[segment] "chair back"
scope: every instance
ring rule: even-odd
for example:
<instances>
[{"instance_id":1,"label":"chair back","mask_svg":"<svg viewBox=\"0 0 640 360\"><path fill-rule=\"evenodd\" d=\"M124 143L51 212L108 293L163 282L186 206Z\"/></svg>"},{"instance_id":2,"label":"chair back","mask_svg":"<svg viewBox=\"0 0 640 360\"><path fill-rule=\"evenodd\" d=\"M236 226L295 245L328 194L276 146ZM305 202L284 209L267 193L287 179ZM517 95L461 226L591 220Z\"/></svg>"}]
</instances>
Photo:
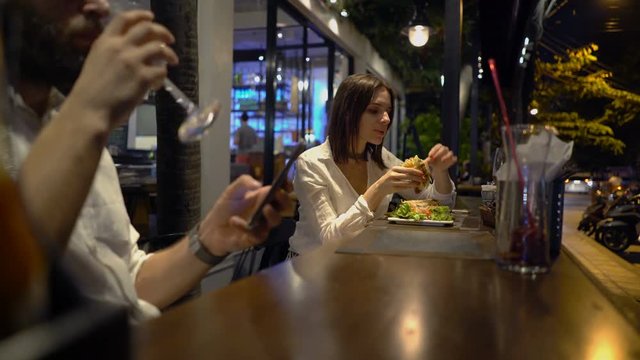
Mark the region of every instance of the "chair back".
<instances>
[{"instance_id":1,"label":"chair back","mask_svg":"<svg viewBox=\"0 0 640 360\"><path fill-rule=\"evenodd\" d=\"M266 240L262 245L245 250L239 256L235 265L232 278L232 282L251 275L260 270L273 266L286 260L289 247L289 239L293 234L295 230L296 220L293 218L284 218L279 226L271 230ZM260 253L262 254L259 260Z\"/></svg>"}]
</instances>

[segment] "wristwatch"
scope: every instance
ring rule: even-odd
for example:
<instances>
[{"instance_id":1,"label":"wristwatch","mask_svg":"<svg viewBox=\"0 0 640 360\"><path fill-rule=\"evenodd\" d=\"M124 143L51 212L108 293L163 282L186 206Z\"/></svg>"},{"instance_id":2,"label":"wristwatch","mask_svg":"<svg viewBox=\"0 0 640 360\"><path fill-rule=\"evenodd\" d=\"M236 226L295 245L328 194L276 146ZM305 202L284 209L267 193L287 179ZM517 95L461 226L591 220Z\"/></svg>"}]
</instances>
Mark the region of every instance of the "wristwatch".
<instances>
[{"instance_id":1,"label":"wristwatch","mask_svg":"<svg viewBox=\"0 0 640 360\"><path fill-rule=\"evenodd\" d=\"M200 223L198 223L188 234L189 248L192 253L201 261L211 266L215 266L225 259L227 255L221 256L217 256L211 253L202 243L200 239L199 233L199 229Z\"/></svg>"}]
</instances>

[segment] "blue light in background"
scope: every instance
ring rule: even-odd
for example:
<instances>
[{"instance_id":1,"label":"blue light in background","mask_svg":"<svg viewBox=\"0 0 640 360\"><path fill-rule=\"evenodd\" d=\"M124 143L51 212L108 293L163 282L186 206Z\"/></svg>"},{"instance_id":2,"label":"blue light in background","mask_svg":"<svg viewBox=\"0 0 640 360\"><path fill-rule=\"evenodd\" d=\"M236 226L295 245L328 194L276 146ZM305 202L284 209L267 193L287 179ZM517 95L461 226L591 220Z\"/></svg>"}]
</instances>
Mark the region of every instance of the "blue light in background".
<instances>
[{"instance_id":1,"label":"blue light in background","mask_svg":"<svg viewBox=\"0 0 640 360\"><path fill-rule=\"evenodd\" d=\"M230 125L232 135L240 125L240 114L245 110L250 116L249 125L258 131L260 137L264 137L264 104L266 93L264 86L257 86L237 85L231 90L232 104L232 109ZM310 108L311 126L315 139L320 142L324 141L326 137L327 120L326 105L328 89L327 80L328 71L326 67L316 67L311 70L310 88L307 90L311 91ZM300 121L295 114L289 112L290 100L289 88L283 84L277 84L275 97L276 117L274 123L274 130L276 138L280 138L285 146L292 144Z\"/></svg>"},{"instance_id":2,"label":"blue light in background","mask_svg":"<svg viewBox=\"0 0 640 360\"><path fill-rule=\"evenodd\" d=\"M312 127L316 140L322 143L325 141L325 130L328 122L326 110L325 110L328 91L327 82L327 68L315 68L312 74L313 78L312 85Z\"/></svg>"}]
</instances>

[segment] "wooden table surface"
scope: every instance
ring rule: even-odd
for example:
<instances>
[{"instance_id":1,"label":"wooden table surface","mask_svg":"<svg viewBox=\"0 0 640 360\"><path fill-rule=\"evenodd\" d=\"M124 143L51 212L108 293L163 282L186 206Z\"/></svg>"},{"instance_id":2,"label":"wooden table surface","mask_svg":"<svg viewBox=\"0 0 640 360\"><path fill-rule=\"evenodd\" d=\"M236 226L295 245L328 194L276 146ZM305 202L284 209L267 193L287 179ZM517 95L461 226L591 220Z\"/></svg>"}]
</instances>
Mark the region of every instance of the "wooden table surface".
<instances>
[{"instance_id":1,"label":"wooden table surface","mask_svg":"<svg viewBox=\"0 0 640 360\"><path fill-rule=\"evenodd\" d=\"M335 253L335 246L326 246L314 252L272 268L178 307L136 329L134 340L134 358L143 359L525 359L640 359L640 332L629 324L565 253L561 254L550 273L532 279L498 269L492 261L449 258L341 254Z\"/></svg>"}]
</instances>

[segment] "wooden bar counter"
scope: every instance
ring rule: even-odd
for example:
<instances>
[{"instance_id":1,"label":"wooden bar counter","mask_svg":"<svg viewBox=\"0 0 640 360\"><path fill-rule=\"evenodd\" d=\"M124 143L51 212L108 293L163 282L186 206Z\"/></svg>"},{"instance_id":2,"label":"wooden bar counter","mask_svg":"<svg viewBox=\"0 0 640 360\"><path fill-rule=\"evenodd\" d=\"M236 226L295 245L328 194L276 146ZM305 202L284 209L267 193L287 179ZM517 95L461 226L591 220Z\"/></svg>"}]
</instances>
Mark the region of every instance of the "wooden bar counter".
<instances>
[{"instance_id":1,"label":"wooden bar counter","mask_svg":"<svg viewBox=\"0 0 640 360\"><path fill-rule=\"evenodd\" d=\"M316 251L287 262L180 306L135 329L134 358L139 359L640 359L640 334L596 288L567 254L561 253L550 273L533 279L498 269L493 261L450 257L404 256L335 253L336 246L326 246ZM360 237L365 237L373 231L370 227ZM389 236L399 236L392 232L389 226Z\"/></svg>"}]
</instances>

